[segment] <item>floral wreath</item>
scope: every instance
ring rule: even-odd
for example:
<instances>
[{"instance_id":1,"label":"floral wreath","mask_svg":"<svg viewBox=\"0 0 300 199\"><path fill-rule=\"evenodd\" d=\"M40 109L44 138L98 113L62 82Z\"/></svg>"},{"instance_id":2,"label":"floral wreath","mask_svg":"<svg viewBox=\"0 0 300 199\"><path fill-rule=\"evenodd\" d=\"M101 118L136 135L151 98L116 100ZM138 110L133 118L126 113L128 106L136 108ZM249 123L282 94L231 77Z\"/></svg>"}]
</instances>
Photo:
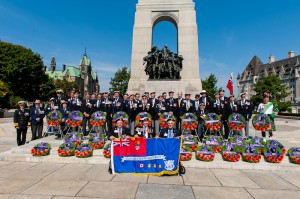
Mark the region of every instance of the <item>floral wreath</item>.
<instances>
[{"instance_id":1,"label":"floral wreath","mask_svg":"<svg viewBox=\"0 0 300 199\"><path fill-rule=\"evenodd\" d=\"M187 151L184 151L180 152L180 160L183 161L190 161L192 158L192 152Z\"/></svg>"},{"instance_id":2,"label":"floral wreath","mask_svg":"<svg viewBox=\"0 0 300 199\"><path fill-rule=\"evenodd\" d=\"M296 164L300 164L300 147L296 148L297 147L293 147L289 149L287 153L287 154L289 157L290 162Z\"/></svg>"},{"instance_id":3,"label":"floral wreath","mask_svg":"<svg viewBox=\"0 0 300 199\"><path fill-rule=\"evenodd\" d=\"M271 122L270 117L265 114L258 114L254 116L252 120L252 124L255 129L255 130L260 131L266 131L271 129Z\"/></svg>"},{"instance_id":4,"label":"floral wreath","mask_svg":"<svg viewBox=\"0 0 300 199\"><path fill-rule=\"evenodd\" d=\"M197 148L196 154L196 158L197 160L202 161L209 162L214 160L215 155L214 151L212 147L207 145L202 145Z\"/></svg>"},{"instance_id":5,"label":"floral wreath","mask_svg":"<svg viewBox=\"0 0 300 199\"><path fill-rule=\"evenodd\" d=\"M246 151L242 153L242 160L246 162L255 163L259 163L261 159L261 152L260 148L259 148L252 144L250 144L250 145Z\"/></svg>"},{"instance_id":6,"label":"floral wreath","mask_svg":"<svg viewBox=\"0 0 300 199\"><path fill-rule=\"evenodd\" d=\"M222 144L223 146L222 138L218 136L209 136L207 137L206 137L204 141L205 141L205 144L210 146L212 147L214 152L216 153L220 153L222 150Z\"/></svg>"},{"instance_id":7,"label":"floral wreath","mask_svg":"<svg viewBox=\"0 0 300 199\"><path fill-rule=\"evenodd\" d=\"M265 143L265 145L270 145L275 146L280 148L283 154L287 153L286 152L286 149L284 147L279 141L275 140L267 140Z\"/></svg>"},{"instance_id":8,"label":"floral wreath","mask_svg":"<svg viewBox=\"0 0 300 199\"><path fill-rule=\"evenodd\" d=\"M193 152L197 150L198 146L198 141L197 137L190 134L188 135L184 135L183 148L183 150L185 150L189 152Z\"/></svg>"},{"instance_id":9,"label":"floral wreath","mask_svg":"<svg viewBox=\"0 0 300 199\"><path fill-rule=\"evenodd\" d=\"M266 144L264 148L264 156L267 162L274 163L280 163L283 159L284 156L281 148L278 146L270 144Z\"/></svg>"},{"instance_id":10,"label":"floral wreath","mask_svg":"<svg viewBox=\"0 0 300 199\"><path fill-rule=\"evenodd\" d=\"M95 127L103 126L105 124L106 120L106 114L107 116L106 112L98 111L95 112L91 115L90 124Z\"/></svg>"},{"instance_id":11,"label":"floral wreath","mask_svg":"<svg viewBox=\"0 0 300 199\"><path fill-rule=\"evenodd\" d=\"M92 147L94 149L99 149L103 148L104 144L105 144L105 140L103 138L104 135L100 133L90 133L89 136L90 136L89 139L89 143Z\"/></svg>"},{"instance_id":12,"label":"floral wreath","mask_svg":"<svg viewBox=\"0 0 300 199\"><path fill-rule=\"evenodd\" d=\"M73 111L68 114L67 124L71 127L77 127L81 125L82 123L83 118L83 114L79 111Z\"/></svg>"},{"instance_id":13,"label":"floral wreath","mask_svg":"<svg viewBox=\"0 0 300 199\"><path fill-rule=\"evenodd\" d=\"M144 118L148 118L149 123L148 124L149 128L152 124L152 119L151 115L147 112L142 112L138 114L135 119L135 123L136 127L141 127L143 126L142 122Z\"/></svg>"},{"instance_id":14,"label":"floral wreath","mask_svg":"<svg viewBox=\"0 0 300 199\"><path fill-rule=\"evenodd\" d=\"M111 143L107 143L104 147L103 152L104 157L107 158L111 158Z\"/></svg>"},{"instance_id":15,"label":"floral wreath","mask_svg":"<svg viewBox=\"0 0 300 199\"><path fill-rule=\"evenodd\" d=\"M57 126L61 123L62 119L63 116L61 112L56 110L54 110L48 113L46 118L48 126Z\"/></svg>"},{"instance_id":16,"label":"floral wreath","mask_svg":"<svg viewBox=\"0 0 300 199\"><path fill-rule=\"evenodd\" d=\"M206 127L210 130L219 130L221 127L221 118L215 113L208 113L204 118L205 123Z\"/></svg>"},{"instance_id":17,"label":"floral wreath","mask_svg":"<svg viewBox=\"0 0 300 199\"><path fill-rule=\"evenodd\" d=\"M42 142L34 146L31 150L31 154L34 156L45 156L50 154L51 145L49 143L45 142Z\"/></svg>"},{"instance_id":18,"label":"floral wreath","mask_svg":"<svg viewBox=\"0 0 300 199\"><path fill-rule=\"evenodd\" d=\"M74 143L64 143L60 145L58 149L58 155L61 157L67 157L74 156L75 150L76 147Z\"/></svg>"},{"instance_id":19,"label":"floral wreath","mask_svg":"<svg viewBox=\"0 0 300 199\"><path fill-rule=\"evenodd\" d=\"M74 143L77 148L81 143L82 141L82 134L81 134L77 132L73 132L73 133L70 132L66 134L65 137L65 143L69 144Z\"/></svg>"},{"instance_id":20,"label":"floral wreath","mask_svg":"<svg viewBox=\"0 0 300 199\"><path fill-rule=\"evenodd\" d=\"M230 162L235 162L239 161L240 157L241 157L240 153L233 151L224 151L223 150L222 155L223 160Z\"/></svg>"},{"instance_id":21,"label":"floral wreath","mask_svg":"<svg viewBox=\"0 0 300 199\"><path fill-rule=\"evenodd\" d=\"M113 125L116 126L116 121L119 119L123 119L123 126L127 126L128 124L128 119L129 117L127 113L122 111L120 111L116 113L113 115Z\"/></svg>"},{"instance_id":22,"label":"floral wreath","mask_svg":"<svg viewBox=\"0 0 300 199\"><path fill-rule=\"evenodd\" d=\"M76 148L75 152L75 156L79 158L84 158L91 157L93 154L93 150L90 144L81 144L80 147Z\"/></svg>"},{"instance_id":23,"label":"floral wreath","mask_svg":"<svg viewBox=\"0 0 300 199\"><path fill-rule=\"evenodd\" d=\"M230 129L240 131L245 128L245 122L246 122L244 117L240 114L236 113L231 114L228 118L228 122Z\"/></svg>"},{"instance_id":24,"label":"floral wreath","mask_svg":"<svg viewBox=\"0 0 300 199\"><path fill-rule=\"evenodd\" d=\"M248 144L248 142L244 139L242 138L244 137L236 135L232 137L229 139L230 144L231 143L239 143Z\"/></svg>"},{"instance_id":25,"label":"floral wreath","mask_svg":"<svg viewBox=\"0 0 300 199\"><path fill-rule=\"evenodd\" d=\"M198 126L198 119L196 115L192 113L185 113L182 117L182 125L185 130L195 130Z\"/></svg>"},{"instance_id":26,"label":"floral wreath","mask_svg":"<svg viewBox=\"0 0 300 199\"><path fill-rule=\"evenodd\" d=\"M159 124L161 128L168 128L167 122L169 119L173 119L171 120L176 121L176 117L174 116L175 115L169 112L165 112L161 114L159 120Z\"/></svg>"}]
</instances>

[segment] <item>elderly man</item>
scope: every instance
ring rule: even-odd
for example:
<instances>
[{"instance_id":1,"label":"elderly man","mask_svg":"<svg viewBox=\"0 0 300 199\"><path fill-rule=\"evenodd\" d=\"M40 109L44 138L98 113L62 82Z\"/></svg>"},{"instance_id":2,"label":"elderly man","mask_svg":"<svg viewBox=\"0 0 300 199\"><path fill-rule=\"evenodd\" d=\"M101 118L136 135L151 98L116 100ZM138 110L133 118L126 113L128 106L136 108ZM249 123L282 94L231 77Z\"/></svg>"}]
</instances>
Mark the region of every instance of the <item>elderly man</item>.
<instances>
[{"instance_id":1,"label":"elderly man","mask_svg":"<svg viewBox=\"0 0 300 199\"><path fill-rule=\"evenodd\" d=\"M41 104L40 100L35 100L35 105L31 107L30 112L31 121L32 129L32 140L39 139L37 138L42 138L43 124L43 120L45 116L44 108L39 105Z\"/></svg>"},{"instance_id":2,"label":"elderly man","mask_svg":"<svg viewBox=\"0 0 300 199\"><path fill-rule=\"evenodd\" d=\"M149 118L145 117L144 119L143 117L142 124L143 124L142 127L138 127L135 129L135 133L134 137L137 138L141 137L142 138L153 138L155 137L155 133L154 133L152 128L151 127L150 125L149 127Z\"/></svg>"},{"instance_id":3,"label":"elderly man","mask_svg":"<svg viewBox=\"0 0 300 199\"><path fill-rule=\"evenodd\" d=\"M242 115L245 119L246 120L245 133L244 135L247 140L249 136L249 120L251 119L252 115L252 105L251 101L246 99L246 97L245 93L243 93L240 95L241 99L237 102L237 112Z\"/></svg>"},{"instance_id":4,"label":"elderly man","mask_svg":"<svg viewBox=\"0 0 300 199\"><path fill-rule=\"evenodd\" d=\"M25 109L25 101L20 101L18 102L19 108L14 113L14 125L16 129L17 133L17 142L18 146L23 145L25 144L26 140L27 129L29 128L30 124L30 119L29 121L30 115L29 110Z\"/></svg>"},{"instance_id":5,"label":"elderly man","mask_svg":"<svg viewBox=\"0 0 300 199\"><path fill-rule=\"evenodd\" d=\"M114 140L116 138L130 138L130 132L128 128L124 126L124 123L122 118L120 118L116 121L116 125L112 130L109 135L109 139L112 140Z\"/></svg>"},{"instance_id":6,"label":"elderly man","mask_svg":"<svg viewBox=\"0 0 300 199\"><path fill-rule=\"evenodd\" d=\"M179 137L181 136L181 132L178 129L174 128L174 126L175 122L171 119L170 118L167 122L168 128L161 129L159 136L161 138L172 138Z\"/></svg>"}]
</instances>

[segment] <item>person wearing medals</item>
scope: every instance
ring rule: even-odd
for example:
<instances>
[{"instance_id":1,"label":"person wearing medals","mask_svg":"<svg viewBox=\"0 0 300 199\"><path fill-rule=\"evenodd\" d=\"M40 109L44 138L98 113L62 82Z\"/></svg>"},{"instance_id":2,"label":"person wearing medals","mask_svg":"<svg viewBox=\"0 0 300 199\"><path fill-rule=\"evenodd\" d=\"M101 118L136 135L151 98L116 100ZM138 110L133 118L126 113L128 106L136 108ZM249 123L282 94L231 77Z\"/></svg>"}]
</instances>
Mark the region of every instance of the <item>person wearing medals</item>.
<instances>
[{"instance_id":1,"label":"person wearing medals","mask_svg":"<svg viewBox=\"0 0 300 199\"><path fill-rule=\"evenodd\" d=\"M129 123L130 131L131 135L134 135L135 121L136 117L138 113L137 104L136 104L134 99L134 95L130 95L128 102L125 104L125 108L127 115L128 113L129 119Z\"/></svg>"},{"instance_id":2,"label":"person wearing medals","mask_svg":"<svg viewBox=\"0 0 300 199\"><path fill-rule=\"evenodd\" d=\"M146 118L143 118L142 122L143 126L142 127L138 127L136 128L134 137L137 138L154 138L155 136L155 134L153 134L153 130L149 125L149 118L145 117Z\"/></svg>"},{"instance_id":3,"label":"person wearing medals","mask_svg":"<svg viewBox=\"0 0 300 199\"><path fill-rule=\"evenodd\" d=\"M63 134L66 134L67 128L68 127L66 122L68 118L68 114L72 111L72 109L69 105L68 107L68 102L64 100L62 100L61 103L61 108L60 106L59 110L62 114L61 131L62 129Z\"/></svg>"},{"instance_id":4,"label":"person wearing medals","mask_svg":"<svg viewBox=\"0 0 300 199\"><path fill-rule=\"evenodd\" d=\"M159 132L159 137L162 138L170 138L181 137L181 132L177 129L174 128L174 126L175 122L171 119L170 118L167 122L168 128L161 129L160 134Z\"/></svg>"},{"instance_id":5,"label":"person wearing medals","mask_svg":"<svg viewBox=\"0 0 300 199\"><path fill-rule=\"evenodd\" d=\"M43 124L43 120L45 116L45 112L43 107L40 106L40 100L35 100L35 105L31 107L30 112L31 121L32 133L32 140L35 140L39 138L42 138Z\"/></svg>"},{"instance_id":6,"label":"person wearing medals","mask_svg":"<svg viewBox=\"0 0 300 199\"><path fill-rule=\"evenodd\" d=\"M249 135L249 120L251 119L252 115L252 104L250 100L246 100L246 95L245 93L241 93L240 98L241 98L237 103L237 112L242 115L245 119L245 138L248 139Z\"/></svg>"},{"instance_id":7,"label":"person wearing medals","mask_svg":"<svg viewBox=\"0 0 300 199\"><path fill-rule=\"evenodd\" d=\"M16 129L17 133L17 142L18 146L23 145L26 143L26 139L27 129L28 129L30 125L30 121L29 119L30 117L29 110L25 109L25 101L20 101L18 102L19 108L14 113L14 125Z\"/></svg>"},{"instance_id":8,"label":"person wearing medals","mask_svg":"<svg viewBox=\"0 0 300 199\"><path fill-rule=\"evenodd\" d=\"M146 95L143 95L142 98L141 102L138 106L138 113L145 112L150 113L150 103L148 103L148 100Z\"/></svg>"},{"instance_id":9,"label":"person wearing medals","mask_svg":"<svg viewBox=\"0 0 300 199\"><path fill-rule=\"evenodd\" d=\"M204 133L206 129L205 123L204 119L205 117L209 112L209 111L205 109L205 105L204 103L200 103L199 107L196 111L196 115L198 118L198 136L200 140L200 142L202 142L204 137Z\"/></svg>"},{"instance_id":10,"label":"person wearing medals","mask_svg":"<svg viewBox=\"0 0 300 199\"><path fill-rule=\"evenodd\" d=\"M260 103L257 110L257 113L264 114L265 114L270 117L271 123L271 129L269 131L269 138L271 139L273 135L273 131L275 131L276 130L275 125L274 119L278 114L279 110L275 107L273 103L269 101L270 94L268 92L264 92L263 95L263 103ZM264 131L262 131L262 136L264 141L266 141L266 132Z\"/></svg>"},{"instance_id":11,"label":"person wearing medals","mask_svg":"<svg viewBox=\"0 0 300 199\"><path fill-rule=\"evenodd\" d=\"M119 91L114 91L114 94L113 99L114 97L112 104L112 109L111 116L112 118L114 114L120 111L123 111L124 107L124 102L122 98L120 98L120 94Z\"/></svg>"},{"instance_id":12,"label":"person wearing medals","mask_svg":"<svg viewBox=\"0 0 300 199\"><path fill-rule=\"evenodd\" d=\"M159 123L159 119L162 114L167 111L166 103L163 100L163 96L161 95L162 96L158 96L158 103L156 104L155 113L156 113L154 118L155 120L155 133L158 133L160 129Z\"/></svg>"},{"instance_id":13,"label":"person wearing medals","mask_svg":"<svg viewBox=\"0 0 300 199\"><path fill-rule=\"evenodd\" d=\"M116 138L120 138L125 139L125 138L129 139L131 135L130 134L130 130L126 127L125 127L123 123L123 119L121 118L120 118L116 121L116 125L112 130L109 135L109 139L112 140L114 140Z\"/></svg>"}]
</instances>

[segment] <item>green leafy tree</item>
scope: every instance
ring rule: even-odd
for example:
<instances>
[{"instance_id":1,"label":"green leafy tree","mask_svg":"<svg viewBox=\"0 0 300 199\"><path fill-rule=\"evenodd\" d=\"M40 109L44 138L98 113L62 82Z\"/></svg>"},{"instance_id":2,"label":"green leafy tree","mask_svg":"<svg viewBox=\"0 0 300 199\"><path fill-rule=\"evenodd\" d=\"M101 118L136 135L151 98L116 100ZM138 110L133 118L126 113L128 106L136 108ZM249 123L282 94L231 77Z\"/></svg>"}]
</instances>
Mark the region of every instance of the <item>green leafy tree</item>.
<instances>
[{"instance_id":1,"label":"green leafy tree","mask_svg":"<svg viewBox=\"0 0 300 199\"><path fill-rule=\"evenodd\" d=\"M0 41L0 79L5 82L6 82L13 96L18 96L23 99L31 101L38 98L42 98L45 97L41 95L42 92L46 93L49 91L43 89L43 85L48 83L49 80L47 75L45 74L44 67L41 56L31 50L19 45L15 45L8 43Z\"/></svg>"},{"instance_id":2,"label":"green leafy tree","mask_svg":"<svg viewBox=\"0 0 300 199\"><path fill-rule=\"evenodd\" d=\"M204 80L202 80L202 86L203 90L206 90L209 96L212 97L213 97L216 92L218 92L217 86L216 85L218 81L214 74L210 74L209 77Z\"/></svg>"},{"instance_id":3,"label":"green leafy tree","mask_svg":"<svg viewBox=\"0 0 300 199\"><path fill-rule=\"evenodd\" d=\"M66 98L70 97L69 96L69 93L73 90L77 90L78 92L78 84L75 82L70 82L65 78L64 77L61 81L60 79L54 80L54 86L55 88L56 89L52 90L51 94L52 96L56 96L56 90L61 89L64 91L63 97Z\"/></svg>"},{"instance_id":4,"label":"green leafy tree","mask_svg":"<svg viewBox=\"0 0 300 199\"><path fill-rule=\"evenodd\" d=\"M254 86L254 90L257 94L251 97L251 101L252 101L254 106L256 106L263 101L263 93L266 91L272 94L270 100L277 106L280 111L284 111L288 109L291 105L291 103L283 102L282 100L289 95L288 90L288 86L281 81L280 78L274 75L268 75L258 80L256 84Z\"/></svg>"},{"instance_id":5,"label":"green leafy tree","mask_svg":"<svg viewBox=\"0 0 300 199\"><path fill-rule=\"evenodd\" d=\"M113 78L112 77L110 83L111 87L109 89L110 92L112 93L112 92L117 90L118 91L122 94L126 92L128 88L128 84L130 77L130 71L127 67L123 67L123 68L118 70L115 74Z\"/></svg>"}]
</instances>

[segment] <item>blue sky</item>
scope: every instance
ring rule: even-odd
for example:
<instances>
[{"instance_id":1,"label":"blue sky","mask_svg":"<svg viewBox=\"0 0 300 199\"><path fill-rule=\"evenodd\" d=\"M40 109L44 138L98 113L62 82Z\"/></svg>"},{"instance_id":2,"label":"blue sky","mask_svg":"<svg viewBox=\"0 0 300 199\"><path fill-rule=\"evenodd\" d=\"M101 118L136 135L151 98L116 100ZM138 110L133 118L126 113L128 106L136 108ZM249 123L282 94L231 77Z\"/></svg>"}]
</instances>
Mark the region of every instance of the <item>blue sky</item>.
<instances>
[{"instance_id":1,"label":"blue sky","mask_svg":"<svg viewBox=\"0 0 300 199\"><path fill-rule=\"evenodd\" d=\"M102 0L42 0L0 0L0 40L22 45L42 55L45 66L49 66L51 58L55 56L59 68L64 64L77 66L85 48L92 61L93 69L97 71L100 79L101 91L107 91L109 87L109 80L119 68L126 66L130 67L131 60L132 34L134 20L135 6L138 0L116 0L112 1ZM238 72L242 72L253 56L257 55L265 64L270 54L274 55L276 60L287 58L288 51L293 50L297 56L300 51L300 14L299 10L300 4L299 0L211 0L195 0L196 6L199 42L200 75L203 80L212 72L219 79L218 86L225 88L231 71L234 75L234 85L236 86L236 76ZM176 28L166 21L156 26L154 32L154 43L160 47L165 43L175 52L176 40Z\"/></svg>"}]
</instances>

